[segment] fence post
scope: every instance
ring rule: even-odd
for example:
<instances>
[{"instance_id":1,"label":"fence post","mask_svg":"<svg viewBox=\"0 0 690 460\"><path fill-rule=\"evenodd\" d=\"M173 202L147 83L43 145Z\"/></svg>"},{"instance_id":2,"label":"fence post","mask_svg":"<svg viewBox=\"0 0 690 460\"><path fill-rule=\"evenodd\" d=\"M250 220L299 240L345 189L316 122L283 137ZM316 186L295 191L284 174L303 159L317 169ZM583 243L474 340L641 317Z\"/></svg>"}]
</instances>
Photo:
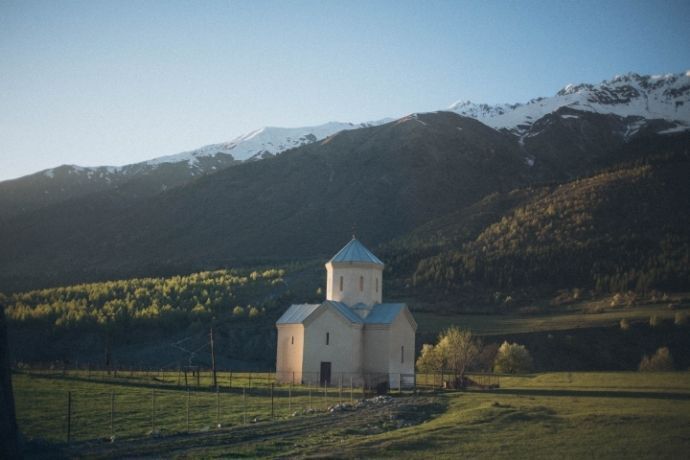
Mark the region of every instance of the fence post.
<instances>
[{"instance_id":1,"label":"fence post","mask_svg":"<svg viewBox=\"0 0 690 460\"><path fill-rule=\"evenodd\" d=\"M251 392L252 374L251 371L250 373L249 371L249 377L248 392Z\"/></svg>"},{"instance_id":2,"label":"fence post","mask_svg":"<svg viewBox=\"0 0 690 460\"><path fill-rule=\"evenodd\" d=\"M289 387L288 402L289 402L288 407L289 405L289 411L291 414L291 400L292 386L293 384L291 383ZM294 376L294 373L293 374Z\"/></svg>"},{"instance_id":3,"label":"fence post","mask_svg":"<svg viewBox=\"0 0 690 460\"><path fill-rule=\"evenodd\" d=\"M274 417L274 385L275 384L271 383L270 391L271 399L271 419L275 418Z\"/></svg>"},{"instance_id":4,"label":"fence post","mask_svg":"<svg viewBox=\"0 0 690 460\"><path fill-rule=\"evenodd\" d=\"M243 424L246 424L247 404L246 406L246 387L247 386L243 387L242 398L243 396Z\"/></svg>"},{"instance_id":5,"label":"fence post","mask_svg":"<svg viewBox=\"0 0 690 460\"><path fill-rule=\"evenodd\" d=\"M232 389L232 374L233 374L232 370L230 370L229 383L229 388Z\"/></svg>"},{"instance_id":6,"label":"fence post","mask_svg":"<svg viewBox=\"0 0 690 460\"><path fill-rule=\"evenodd\" d=\"M351 376L350 379L350 402L352 405L353 401L353 376Z\"/></svg>"},{"instance_id":7,"label":"fence post","mask_svg":"<svg viewBox=\"0 0 690 460\"><path fill-rule=\"evenodd\" d=\"M71 414L72 402L71 391L68 391L67 406L67 443L70 443L71 439Z\"/></svg>"},{"instance_id":8,"label":"fence post","mask_svg":"<svg viewBox=\"0 0 690 460\"><path fill-rule=\"evenodd\" d=\"M221 428L220 418L221 414L220 399L220 393L218 389L218 386L216 386L216 390L217 410L217 428Z\"/></svg>"},{"instance_id":9,"label":"fence post","mask_svg":"<svg viewBox=\"0 0 690 460\"><path fill-rule=\"evenodd\" d=\"M329 409L328 408L327 403L327 383L324 379L324 400L325 410Z\"/></svg>"},{"instance_id":10,"label":"fence post","mask_svg":"<svg viewBox=\"0 0 690 460\"><path fill-rule=\"evenodd\" d=\"M110 418L110 425L111 437L115 437L114 428L114 420L115 400L115 396L114 392L111 392L111 397Z\"/></svg>"},{"instance_id":11,"label":"fence post","mask_svg":"<svg viewBox=\"0 0 690 460\"><path fill-rule=\"evenodd\" d=\"M190 431L190 391L191 390L187 389L186 410L186 430L188 434Z\"/></svg>"},{"instance_id":12,"label":"fence post","mask_svg":"<svg viewBox=\"0 0 690 460\"><path fill-rule=\"evenodd\" d=\"M342 404L342 392L343 380L343 376L341 372L339 382L339 404Z\"/></svg>"},{"instance_id":13,"label":"fence post","mask_svg":"<svg viewBox=\"0 0 690 460\"><path fill-rule=\"evenodd\" d=\"M152 402L151 411L151 430L152 434L154 433L155 429L155 389L153 389L151 395L151 404Z\"/></svg>"},{"instance_id":14,"label":"fence post","mask_svg":"<svg viewBox=\"0 0 690 460\"><path fill-rule=\"evenodd\" d=\"M308 387L309 391L308 402L308 409L311 410L312 406L311 399L312 391L312 387L310 384Z\"/></svg>"}]
</instances>

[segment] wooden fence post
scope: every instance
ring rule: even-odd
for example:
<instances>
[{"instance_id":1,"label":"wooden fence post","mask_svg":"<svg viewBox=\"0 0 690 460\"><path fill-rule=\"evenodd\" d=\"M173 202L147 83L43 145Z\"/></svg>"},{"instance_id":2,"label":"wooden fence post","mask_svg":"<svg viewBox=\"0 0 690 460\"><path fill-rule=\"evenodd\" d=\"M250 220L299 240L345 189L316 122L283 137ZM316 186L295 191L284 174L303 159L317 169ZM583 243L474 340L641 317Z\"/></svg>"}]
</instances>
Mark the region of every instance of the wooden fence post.
<instances>
[{"instance_id":1,"label":"wooden fence post","mask_svg":"<svg viewBox=\"0 0 690 460\"><path fill-rule=\"evenodd\" d=\"M243 394L243 424L246 424L247 407L246 400L246 385L243 389L242 396Z\"/></svg>"},{"instance_id":2,"label":"wooden fence post","mask_svg":"<svg viewBox=\"0 0 690 460\"><path fill-rule=\"evenodd\" d=\"M191 390L187 389L186 410L186 430L188 434L190 431L190 391Z\"/></svg>"},{"instance_id":3,"label":"wooden fence post","mask_svg":"<svg viewBox=\"0 0 690 460\"><path fill-rule=\"evenodd\" d=\"M111 395L110 416L110 425L111 437L115 437L114 428L114 421L115 401L115 393L111 391Z\"/></svg>"},{"instance_id":4,"label":"wooden fence post","mask_svg":"<svg viewBox=\"0 0 690 460\"><path fill-rule=\"evenodd\" d=\"M155 429L155 390L152 390L151 397L151 430L152 434L154 433Z\"/></svg>"},{"instance_id":5,"label":"wooden fence post","mask_svg":"<svg viewBox=\"0 0 690 460\"><path fill-rule=\"evenodd\" d=\"M70 443L71 439L71 422L72 402L71 391L68 391L67 406L67 443Z\"/></svg>"},{"instance_id":6,"label":"wooden fence post","mask_svg":"<svg viewBox=\"0 0 690 460\"><path fill-rule=\"evenodd\" d=\"M216 385L217 414L217 428L221 428L220 418L221 414L220 399L220 393L217 386Z\"/></svg>"}]
</instances>

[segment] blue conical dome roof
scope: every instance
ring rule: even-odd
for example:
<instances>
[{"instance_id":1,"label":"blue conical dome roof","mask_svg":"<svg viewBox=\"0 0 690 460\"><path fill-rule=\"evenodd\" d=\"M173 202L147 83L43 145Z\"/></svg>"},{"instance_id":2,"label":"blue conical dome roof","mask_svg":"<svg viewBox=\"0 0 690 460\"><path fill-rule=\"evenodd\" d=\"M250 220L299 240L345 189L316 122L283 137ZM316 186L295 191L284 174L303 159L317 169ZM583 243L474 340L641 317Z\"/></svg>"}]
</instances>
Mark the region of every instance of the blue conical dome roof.
<instances>
[{"instance_id":1,"label":"blue conical dome roof","mask_svg":"<svg viewBox=\"0 0 690 460\"><path fill-rule=\"evenodd\" d=\"M350 262L367 263L379 265L384 265L382 261L379 259L354 237L353 239L340 250L330 261L332 263L346 263Z\"/></svg>"}]
</instances>

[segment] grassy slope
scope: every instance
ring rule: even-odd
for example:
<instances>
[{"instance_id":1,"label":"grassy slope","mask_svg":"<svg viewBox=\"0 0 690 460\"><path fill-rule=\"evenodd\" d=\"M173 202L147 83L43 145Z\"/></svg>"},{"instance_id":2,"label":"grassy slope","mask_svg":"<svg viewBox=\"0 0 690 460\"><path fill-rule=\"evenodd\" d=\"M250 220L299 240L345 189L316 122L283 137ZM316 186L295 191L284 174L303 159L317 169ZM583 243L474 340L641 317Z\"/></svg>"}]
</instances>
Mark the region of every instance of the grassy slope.
<instances>
[{"instance_id":1,"label":"grassy slope","mask_svg":"<svg viewBox=\"0 0 690 460\"><path fill-rule=\"evenodd\" d=\"M428 456L454 458L465 456L489 458L525 457L538 458L553 458L556 454L568 457L628 457L643 458L676 457L684 454L690 446L690 438L684 428L690 418L688 394L661 399L658 395L647 395L642 392L627 392L626 378L614 377L622 386L615 386L613 392L589 392L581 396L574 392L554 391L548 381L530 387L535 391L527 392L513 391L509 388L498 394L454 394L448 397L450 407L444 415L419 427L406 429L351 443L347 450L347 456L376 456L383 452L388 456ZM678 386L690 384L685 373L683 383L677 382ZM585 374L580 385L589 388ZM675 377L661 376L660 380L667 382Z\"/></svg>"},{"instance_id":2,"label":"grassy slope","mask_svg":"<svg viewBox=\"0 0 690 460\"><path fill-rule=\"evenodd\" d=\"M50 449L50 457L59 452L69 456L104 457L143 455L170 457L285 456L348 457L424 457L457 458L461 456L488 458L522 457L551 458L556 455L568 457L669 458L683 456L690 447L690 438L686 429L690 421L690 373L550 373L525 376L501 378L501 389L495 392L440 393L413 398L397 398L392 405L335 414L305 416L190 434L117 441L113 444L99 443L77 443L69 447L57 445L57 450ZM19 422L25 432L35 429L39 420L59 420L59 412L64 409L64 390L68 387L100 393L133 391L128 387L30 378L17 375L16 380ZM213 424L216 416L211 399L203 408L201 402L193 422L194 432ZM137 416L132 412L120 427L138 426L146 430L151 418L146 416L147 404L140 404L134 409L144 413ZM89 425L100 423L102 430L108 431L106 416L95 419ZM169 418L175 418L175 404L167 407ZM45 399L38 399L31 394L41 389ZM398 420L415 425L398 428ZM185 419L178 408L177 418ZM31 396L30 403L21 400Z\"/></svg>"},{"instance_id":3,"label":"grassy slope","mask_svg":"<svg viewBox=\"0 0 690 460\"><path fill-rule=\"evenodd\" d=\"M637 321L646 322L654 315L664 319L673 319L677 311L690 312L690 305L685 305L677 309L668 309L668 302L629 307L622 306L605 308L595 313L586 311L590 306L605 302L589 302L582 304L582 308L576 308L557 311L546 314L523 315L515 314L492 315L454 314L447 315L425 312L414 313L419 325L418 333L436 333L452 325L471 330L475 335L500 335L547 331L567 330L594 327L615 326L624 318L631 322Z\"/></svg>"}]
</instances>

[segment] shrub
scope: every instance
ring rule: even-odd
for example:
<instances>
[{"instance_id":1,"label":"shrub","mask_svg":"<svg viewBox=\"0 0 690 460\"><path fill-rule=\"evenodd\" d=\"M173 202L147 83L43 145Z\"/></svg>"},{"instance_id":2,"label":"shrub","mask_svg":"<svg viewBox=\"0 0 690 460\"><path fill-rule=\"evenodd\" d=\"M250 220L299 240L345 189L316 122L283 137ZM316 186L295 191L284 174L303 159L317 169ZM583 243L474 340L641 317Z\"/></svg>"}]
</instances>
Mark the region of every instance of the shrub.
<instances>
[{"instance_id":1,"label":"shrub","mask_svg":"<svg viewBox=\"0 0 690 460\"><path fill-rule=\"evenodd\" d=\"M232 311L233 316L238 317L244 316L245 312L244 308L243 307L238 305L237 307L236 305Z\"/></svg>"},{"instance_id":2,"label":"shrub","mask_svg":"<svg viewBox=\"0 0 690 460\"><path fill-rule=\"evenodd\" d=\"M687 324L687 314L684 312L676 312L675 315L674 320L674 324L678 326L682 326L686 324Z\"/></svg>"},{"instance_id":3,"label":"shrub","mask_svg":"<svg viewBox=\"0 0 690 460\"><path fill-rule=\"evenodd\" d=\"M251 306L249 309L249 315L248 313L249 318L253 318L259 316L261 312L257 307Z\"/></svg>"},{"instance_id":4,"label":"shrub","mask_svg":"<svg viewBox=\"0 0 690 460\"><path fill-rule=\"evenodd\" d=\"M639 365L639 371L670 371L674 370L674 366L673 359L668 348L666 347L662 347L657 350L655 354L650 357L646 355L644 355Z\"/></svg>"},{"instance_id":5,"label":"shrub","mask_svg":"<svg viewBox=\"0 0 690 460\"><path fill-rule=\"evenodd\" d=\"M628 320L626 319L621 319L619 325L620 323L620 329L624 331L626 331L630 329L630 324Z\"/></svg>"},{"instance_id":6,"label":"shrub","mask_svg":"<svg viewBox=\"0 0 690 460\"><path fill-rule=\"evenodd\" d=\"M655 328L661 326L663 321L662 318L656 315L654 315L650 317L649 323L651 327Z\"/></svg>"},{"instance_id":7,"label":"shrub","mask_svg":"<svg viewBox=\"0 0 690 460\"><path fill-rule=\"evenodd\" d=\"M509 343L505 340L499 348L494 363L494 369L496 372L509 373L529 372L532 368L532 359L528 351L524 345L520 345L516 343Z\"/></svg>"}]
</instances>

